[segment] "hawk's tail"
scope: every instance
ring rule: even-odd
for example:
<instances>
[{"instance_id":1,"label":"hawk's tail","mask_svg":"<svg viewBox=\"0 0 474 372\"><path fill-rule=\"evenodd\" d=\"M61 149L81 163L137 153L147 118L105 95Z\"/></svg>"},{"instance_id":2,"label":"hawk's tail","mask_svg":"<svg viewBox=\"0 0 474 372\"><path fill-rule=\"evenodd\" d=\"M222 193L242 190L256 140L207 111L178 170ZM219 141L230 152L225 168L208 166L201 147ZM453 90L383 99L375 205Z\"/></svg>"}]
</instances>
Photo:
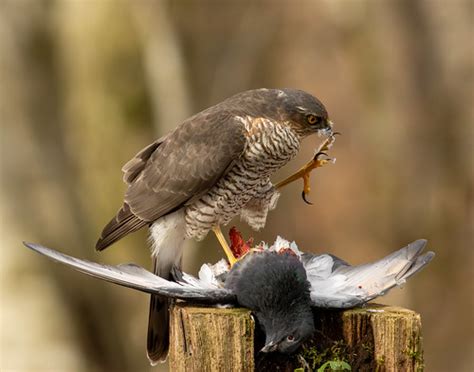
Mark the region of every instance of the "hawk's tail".
<instances>
[{"instance_id":1,"label":"hawk's tail","mask_svg":"<svg viewBox=\"0 0 474 372\"><path fill-rule=\"evenodd\" d=\"M128 204L124 203L115 216L104 228L96 244L96 250L100 252L129 233L136 231L148 224L148 222L142 220L133 214L130 209Z\"/></svg>"},{"instance_id":2,"label":"hawk's tail","mask_svg":"<svg viewBox=\"0 0 474 372\"><path fill-rule=\"evenodd\" d=\"M156 220L150 227L153 250L152 256L153 260L153 270L155 274L168 280L171 280L171 271L175 267L181 270L181 262L185 230L184 214L182 209ZM155 295L151 295L148 329L147 344L147 354L151 364L155 365L166 360L169 346L169 307L172 300Z\"/></svg>"},{"instance_id":3,"label":"hawk's tail","mask_svg":"<svg viewBox=\"0 0 474 372\"><path fill-rule=\"evenodd\" d=\"M155 365L159 362L164 362L167 357L169 346L169 308L172 300L155 295L151 295L150 302L147 341L147 355L151 365ZM169 280L170 273L161 273L160 268L155 259L154 261L154 273L164 278Z\"/></svg>"}]
</instances>

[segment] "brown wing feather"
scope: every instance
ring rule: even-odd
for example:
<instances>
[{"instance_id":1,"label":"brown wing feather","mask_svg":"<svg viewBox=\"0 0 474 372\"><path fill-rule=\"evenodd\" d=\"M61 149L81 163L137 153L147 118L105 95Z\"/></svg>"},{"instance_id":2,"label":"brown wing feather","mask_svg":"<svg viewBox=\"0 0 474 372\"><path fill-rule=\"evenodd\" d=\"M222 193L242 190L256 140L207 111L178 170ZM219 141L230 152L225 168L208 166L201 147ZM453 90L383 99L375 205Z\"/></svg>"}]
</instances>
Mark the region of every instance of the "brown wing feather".
<instances>
[{"instance_id":1,"label":"brown wing feather","mask_svg":"<svg viewBox=\"0 0 474 372\"><path fill-rule=\"evenodd\" d=\"M132 213L128 204L124 203L117 213L104 228L96 244L96 250L101 251L109 246L127 234L138 230L147 224L147 222L140 219ZM143 170L147 162L152 154L166 138L166 135L146 147L139 152L121 168L124 174L123 181L130 185Z\"/></svg>"},{"instance_id":2,"label":"brown wing feather","mask_svg":"<svg viewBox=\"0 0 474 372\"><path fill-rule=\"evenodd\" d=\"M104 228L96 244L96 250L101 251L103 250L120 239L124 236L140 229L148 224L148 222L142 220L132 213L127 203L124 204L117 213L117 214Z\"/></svg>"},{"instance_id":3,"label":"brown wing feather","mask_svg":"<svg viewBox=\"0 0 474 372\"><path fill-rule=\"evenodd\" d=\"M104 229L96 246L96 250L102 250L126 235L177 209L190 199L206 192L221 178L244 151L246 140L244 124L229 112L215 107L200 113L184 122L173 132L143 149L123 167L124 179L129 185L125 198L124 205Z\"/></svg>"},{"instance_id":4,"label":"brown wing feather","mask_svg":"<svg viewBox=\"0 0 474 372\"><path fill-rule=\"evenodd\" d=\"M242 122L226 111L209 110L189 119L177 128L159 147L150 157L143 170L129 187L125 195L125 202L128 203L133 214L145 221L153 221L183 205L187 201L194 196L206 192L216 183L243 152L246 144L245 128Z\"/></svg>"},{"instance_id":5,"label":"brown wing feather","mask_svg":"<svg viewBox=\"0 0 474 372\"><path fill-rule=\"evenodd\" d=\"M122 167L123 179L127 184L131 184L136 178L144 168L148 160L153 153L158 147L166 138L168 136L164 136L159 139L146 147L139 152L129 161Z\"/></svg>"}]
</instances>

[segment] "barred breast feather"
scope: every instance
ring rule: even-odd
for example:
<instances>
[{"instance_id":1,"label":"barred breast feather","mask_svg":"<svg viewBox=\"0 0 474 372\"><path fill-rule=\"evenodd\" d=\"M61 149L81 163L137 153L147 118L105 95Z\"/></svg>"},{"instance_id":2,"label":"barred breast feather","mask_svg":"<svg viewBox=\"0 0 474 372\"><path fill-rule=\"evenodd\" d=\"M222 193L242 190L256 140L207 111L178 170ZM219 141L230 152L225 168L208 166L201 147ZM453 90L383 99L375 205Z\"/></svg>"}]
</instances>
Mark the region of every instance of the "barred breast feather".
<instances>
[{"instance_id":1,"label":"barred breast feather","mask_svg":"<svg viewBox=\"0 0 474 372\"><path fill-rule=\"evenodd\" d=\"M298 153L300 142L298 136L290 127L267 119L259 118L241 117L247 132L247 142L244 152L225 176L218 181L216 185L198 199L190 203L185 210L186 234L188 238L202 239L215 226L229 223L232 218L240 214L243 219L254 229L259 229L264 226L268 210L274 208L279 194L270 182L270 176L294 157Z\"/></svg>"}]
</instances>

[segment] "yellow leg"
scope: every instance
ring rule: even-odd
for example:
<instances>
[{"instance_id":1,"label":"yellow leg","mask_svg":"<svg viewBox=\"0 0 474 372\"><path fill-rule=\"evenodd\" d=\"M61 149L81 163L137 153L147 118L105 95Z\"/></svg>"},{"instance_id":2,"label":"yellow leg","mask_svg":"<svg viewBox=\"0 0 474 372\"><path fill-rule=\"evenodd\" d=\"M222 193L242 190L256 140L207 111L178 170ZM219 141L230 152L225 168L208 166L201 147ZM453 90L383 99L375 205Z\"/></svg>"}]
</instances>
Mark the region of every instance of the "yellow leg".
<instances>
[{"instance_id":1,"label":"yellow leg","mask_svg":"<svg viewBox=\"0 0 474 372\"><path fill-rule=\"evenodd\" d=\"M220 226L218 226L213 228L213 231L222 247L231 266L232 266L238 261L234 256L221 230Z\"/></svg>"},{"instance_id":2,"label":"yellow leg","mask_svg":"<svg viewBox=\"0 0 474 372\"><path fill-rule=\"evenodd\" d=\"M284 180L277 183L275 186L278 189L283 187L298 179L302 178L304 181L304 189L309 192L309 175L312 170L323 166L332 160L325 159L318 159L316 158L311 160L296 172Z\"/></svg>"}]
</instances>

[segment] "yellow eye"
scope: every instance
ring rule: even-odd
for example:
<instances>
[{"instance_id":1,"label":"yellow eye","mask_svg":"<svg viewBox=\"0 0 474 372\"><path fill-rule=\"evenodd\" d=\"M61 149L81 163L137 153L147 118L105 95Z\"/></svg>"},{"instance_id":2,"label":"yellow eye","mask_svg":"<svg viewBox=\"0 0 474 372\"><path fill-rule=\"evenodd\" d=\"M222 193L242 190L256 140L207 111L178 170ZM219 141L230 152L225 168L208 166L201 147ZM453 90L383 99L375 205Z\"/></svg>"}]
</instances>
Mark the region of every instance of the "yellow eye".
<instances>
[{"instance_id":1,"label":"yellow eye","mask_svg":"<svg viewBox=\"0 0 474 372\"><path fill-rule=\"evenodd\" d=\"M310 114L306 117L308 123L312 125L313 125L319 122L320 120L320 118L314 115Z\"/></svg>"}]
</instances>

